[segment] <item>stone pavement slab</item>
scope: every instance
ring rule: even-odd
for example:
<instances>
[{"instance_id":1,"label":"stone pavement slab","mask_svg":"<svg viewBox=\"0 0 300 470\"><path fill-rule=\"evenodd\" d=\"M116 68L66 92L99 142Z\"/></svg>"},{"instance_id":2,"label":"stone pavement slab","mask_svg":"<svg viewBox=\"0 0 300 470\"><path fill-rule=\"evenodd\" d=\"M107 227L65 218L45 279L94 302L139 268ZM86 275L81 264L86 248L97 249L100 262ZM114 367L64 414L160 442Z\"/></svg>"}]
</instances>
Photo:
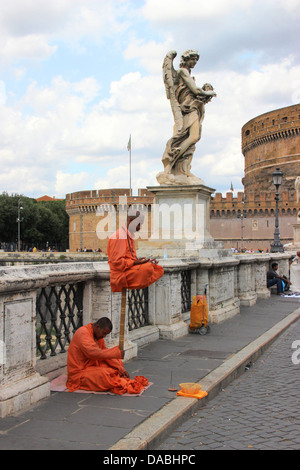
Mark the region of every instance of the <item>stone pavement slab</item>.
<instances>
[{"instance_id":1,"label":"stone pavement slab","mask_svg":"<svg viewBox=\"0 0 300 470\"><path fill-rule=\"evenodd\" d=\"M126 367L131 375L144 375L154 384L139 397L66 393L56 392L28 410L13 416L9 416L0 420L0 449L81 450L134 450L153 449L195 410L216 396L222 388L243 372L248 361L259 356L277 336L300 317L300 300L280 297L272 295L270 299L260 300L253 307L242 307L239 315L220 324L211 324L211 332L205 336L189 335L174 341L160 340L139 349L138 356L126 362ZM209 396L200 401L193 398L178 397L167 389L171 386L171 375L173 385L179 389L179 383L200 381Z\"/></svg>"}]
</instances>

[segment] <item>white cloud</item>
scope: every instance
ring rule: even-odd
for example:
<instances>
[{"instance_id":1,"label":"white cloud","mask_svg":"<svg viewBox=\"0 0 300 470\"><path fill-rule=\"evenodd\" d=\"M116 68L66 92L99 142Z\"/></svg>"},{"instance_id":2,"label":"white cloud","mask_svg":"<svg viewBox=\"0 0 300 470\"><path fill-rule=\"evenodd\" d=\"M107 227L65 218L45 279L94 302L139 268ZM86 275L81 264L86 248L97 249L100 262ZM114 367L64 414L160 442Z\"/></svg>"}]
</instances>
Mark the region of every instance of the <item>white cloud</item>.
<instances>
[{"instance_id":1,"label":"white cloud","mask_svg":"<svg viewBox=\"0 0 300 470\"><path fill-rule=\"evenodd\" d=\"M105 0L95 0L81 1L77 0L77 8L71 8L72 12L64 30L63 35L65 39L78 41L81 38L89 38L97 42L101 41L103 37L121 33L127 27L126 23L122 23L118 18L126 8L121 0L114 0L113 2Z\"/></svg>"},{"instance_id":2,"label":"white cloud","mask_svg":"<svg viewBox=\"0 0 300 470\"><path fill-rule=\"evenodd\" d=\"M136 39L132 40L127 47L124 52L124 57L127 59L139 59L140 62L144 69L151 73L156 74L161 70L161 60L165 55L168 51L172 49L174 41L172 36L170 34L163 43L158 43L153 40L146 42L142 41L144 40Z\"/></svg>"},{"instance_id":3,"label":"white cloud","mask_svg":"<svg viewBox=\"0 0 300 470\"><path fill-rule=\"evenodd\" d=\"M299 60L299 39L300 4L299 0L292 0L286 5L285 1L261 0L212 0L208 2L201 2L194 0L187 2L180 0L147 0L142 11L145 16L151 23L152 27L157 29L164 37L173 37L173 48L180 54L187 49L197 49L203 57L205 68L232 68L239 69L244 68L245 73L261 64L272 63L272 60L281 59L291 53L296 53Z\"/></svg>"},{"instance_id":4,"label":"white cloud","mask_svg":"<svg viewBox=\"0 0 300 470\"><path fill-rule=\"evenodd\" d=\"M0 80L0 105L4 105L6 100L6 87L4 81Z\"/></svg>"},{"instance_id":5,"label":"white cloud","mask_svg":"<svg viewBox=\"0 0 300 470\"><path fill-rule=\"evenodd\" d=\"M43 177L42 172L38 167L33 172L32 168L25 167L19 163L19 166L11 168L4 172L1 172L0 177L0 187L4 190L9 193L14 193L21 194L30 195L35 193L40 195L47 192L49 188L49 184L47 178ZM0 157L2 162L2 154Z\"/></svg>"},{"instance_id":6,"label":"white cloud","mask_svg":"<svg viewBox=\"0 0 300 470\"><path fill-rule=\"evenodd\" d=\"M84 98L86 102L89 102L95 99L99 94L101 87L98 81L93 77L88 77L83 80L74 84L72 88L74 92L79 93Z\"/></svg>"},{"instance_id":7,"label":"white cloud","mask_svg":"<svg viewBox=\"0 0 300 470\"><path fill-rule=\"evenodd\" d=\"M119 81L115 81L111 83L109 99L103 100L100 104L100 109L102 108L106 110L116 109L128 113L140 112L155 113L159 113L163 111L164 107L161 99L165 91L161 76L153 75L142 77L141 72L139 72L125 74Z\"/></svg>"},{"instance_id":8,"label":"white cloud","mask_svg":"<svg viewBox=\"0 0 300 470\"><path fill-rule=\"evenodd\" d=\"M228 15L234 10L239 9L246 10L253 5L255 0L232 0L228 1L220 0L211 0L208 2L199 2L199 0L189 0L187 3L180 0L164 0L163 2L160 0L146 0L145 5L143 8L143 13L149 20L161 22L172 21L193 21L203 19L207 20Z\"/></svg>"},{"instance_id":9,"label":"white cloud","mask_svg":"<svg viewBox=\"0 0 300 470\"><path fill-rule=\"evenodd\" d=\"M57 197L64 198L66 194L73 192L82 190L86 189L90 189L90 175L84 171L77 174L71 173L63 173L60 169L56 173L55 189L55 193Z\"/></svg>"},{"instance_id":10,"label":"white cloud","mask_svg":"<svg viewBox=\"0 0 300 470\"><path fill-rule=\"evenodd\" d=\"M107 172L106 178L100 178L95 181L94 189L119 187L122 188L129 188L130 184L130 171L129 158L127 155L127 160L121 165L115 166L109 169ZM133 191L133 194L137 194L138 188L146 188L147 186L156 185L157 182L155 177L158 171L152 169L152 172L146 159L133 161L131 165L131 179Z\"/></svg>"},{"instance_id":11,"label":"white cloud","mask_svg":"<svg viewBox=\"0 0 300 470\"><path fill-rule=\"evenodd\" d=\"M45 60L57 50L58 44L65 43L72 49L77 49L77 52L89 53L87 48L79 43L84 39L100 44L104 37L112 37L116 34L120 34L129 26L122 20L122 13L125 15L128 8L122 0L109 1L105 0L52 0L48 2L41 0L15 0L11 2L1 3L0 10L0 38L2 46L0 52L0 59L10 62L16 59L28 59Z\"/></svg>"},{"instance_id":12,"label":"white cloud","mask_svg":"<svg viewBox=\"0 0 300 470\"><path fill-rule=\"evenodd\" d=\"M300 0L278 0L277 3L290 13L293 13L298 12L300 5ZM271 2L272 4L271 0L269 0L269 4Z\"/></svg>"},{"instance_id":13,"label":"white cloud","mask_svg":"<svg viewBox=\"0 0 300 470\"><path fill-rule=\"evenodd\" d=\"M72 10L72 4L76 4L78 0L51 0L51 2L47 2L39 0L15 0L12 2L2 2L0 8L0 18L1 30L4 31L13 36L19 37L34 34L48 33L61 28Z\"/></svg>"},{"instance_id":14,"label":"white cloud","mask_svg":"<svg viewBox=\"0 0 300 470\"><path fill-rule=\"evenodd\" d=\"M56 51L56 46L50 46L45 40L43 36L39 35L29 35L25 37L9 37L1 43L3 44L0 53L0 57L5 60L13 60L22 58L37 59L39 60L48 58L51 55Z\"/></svg>"}]
</instances>

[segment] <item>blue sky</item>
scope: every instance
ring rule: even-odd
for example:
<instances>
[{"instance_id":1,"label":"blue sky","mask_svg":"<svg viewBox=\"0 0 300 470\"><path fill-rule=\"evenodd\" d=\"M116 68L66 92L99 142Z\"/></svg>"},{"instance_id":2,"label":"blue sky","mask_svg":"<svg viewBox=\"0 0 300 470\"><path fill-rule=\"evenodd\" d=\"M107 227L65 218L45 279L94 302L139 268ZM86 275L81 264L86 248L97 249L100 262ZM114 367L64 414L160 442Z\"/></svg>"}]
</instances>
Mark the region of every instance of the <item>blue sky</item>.
<instances>
[{"instance_id":1,"label":"blue sky","mask_svg":"<svg viewBox=\"0 0 300 470\"><path fill-rule=\"evenodd\" d=\"M179 53L173 64L178 67L180 54L189 48L199 50L200 59L193 72L198 86L210 81L217 92L217 98L207 105L201 141L197 145L192 164L193 173L219 192L227 192L232 181L235 191L242 190L244 162L241 152L241 128L247 121L264 112L298 103L300 99L299 27L300 21L300 0L180 0L18 0L0 4L0 192L17 193L32 197L45 195L64 197L68 193L82 190L129 186L129 154L126 148L130 133L132 137L132 178L134 194L140 188L157 184L156 175L163 169L161 160L167 140L172 136L173 119L169 102L166 97L162 76L162 63L167 52L173 48Z\"/></svg>"}]
</instances>

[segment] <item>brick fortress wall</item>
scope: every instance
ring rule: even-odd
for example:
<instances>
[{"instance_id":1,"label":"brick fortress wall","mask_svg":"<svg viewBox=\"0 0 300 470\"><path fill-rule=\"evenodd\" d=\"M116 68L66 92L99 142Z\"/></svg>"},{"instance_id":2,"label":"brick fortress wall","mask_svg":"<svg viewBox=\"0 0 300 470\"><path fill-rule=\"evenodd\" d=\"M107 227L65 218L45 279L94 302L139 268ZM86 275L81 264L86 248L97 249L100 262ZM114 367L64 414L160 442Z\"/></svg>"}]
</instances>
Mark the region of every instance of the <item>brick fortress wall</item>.
<instances>
[{"instance_id":1,"label":"brick fortress wall","mask_svg":"<svg viewBox=\"0 0 300 470\"><path fill-rule=\"evenodd\" d=\"M133 206L137 209L147 213L147 220L148 224L144 224L148 232L142 236L147 237L150 233L151 208L153 201L153 195L146 189L139 189L139 196L131 196L130 189L126 188L118 188L116 189L109 189L85 191L80 191L66 195L66 210L69 216L69 248L71 252L82 250L96 250L100 248L106 253L108 237L119 227L119 218L125 216L128 206ZM137 247L140 245L138 241Z\"/></svg>"},{"instance_id":2,"label":"brick fortress wall","mask_svg":"<svg viewBox=\"0 0 300 470\"><path fill-rule=\"evenodd\" d=\"M261 250L265 251L270 249L270 245L274 238L275 220L275 200L274 187L273 192L264 192L259 194L249 193L246 201L244 192L238 193L237 197L233 197L233 193L228 193L223 198L221 193L216 193L211 200L210 209L210 219L211 233L214 239L223 241L225 248L229 248ZM287 191L280 191L279 210L279 217L280 237L283 244L292 243L293 237L293 226L296 222L297 216L297 211L296 194L295 190ZM241 214L247 217L241 218ZM241 239L243 236L243 243Z\"/></svg>"},{"instance_id":3,"label":"brick fortress wall","mask_svg":"<svg viewBox=\"0 0 300 470\"><path fill-rule=\"evenodd\" d=\"M241 248L241 238L243 234L243 247L256 250L261 249L265 251L269 248L274 236L275 210L274 191L257 195L251 193L245 202L243 192L238 193L236 198L230 191L224 198L221 193L217 193L212 197L210 205L210 221L211 233L214 239L223 241L225 248ZM119 224L119 213L128 208L122 206L122 199L126 198L127 205L133 205L138 209L147 211L148 223L147 229L149 234L151 229L151 208L154 196L145 189L139 189L139 195L135 197L129 196L129 189L84 191L67 195L66 208L69 215L70 245L70 251L74 252L80 249L96 250L100 248L106 253L108 236L113 232L113 226L110 231L110 216L115 212L117 228ZM297 214L296 191L280 191L279 211L280 229L282 243L291 243L293 235L292 225L296 223ZM100 237L96 233L102 220L105 227L106 233L99 233ZM246 211L247 218L242 219L238 217ZM104 213L98 212L99 205L103 209Z\"/></svg>"}]
</instances>

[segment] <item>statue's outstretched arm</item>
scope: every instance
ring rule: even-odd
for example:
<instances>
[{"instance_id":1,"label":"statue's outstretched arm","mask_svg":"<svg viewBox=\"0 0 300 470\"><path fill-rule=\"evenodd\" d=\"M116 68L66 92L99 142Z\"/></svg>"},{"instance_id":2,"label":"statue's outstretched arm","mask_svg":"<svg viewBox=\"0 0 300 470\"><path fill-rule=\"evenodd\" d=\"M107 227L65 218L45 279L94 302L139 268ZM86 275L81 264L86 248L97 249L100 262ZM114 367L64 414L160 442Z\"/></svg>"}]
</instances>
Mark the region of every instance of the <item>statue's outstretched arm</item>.
<instances>
[{"instance_id":1,"label":"statue's outstretched arm","mask_svg":"<svg viewBox=\"0 0 300 470\"><path fill-rule=\"evenodd\" d=\"M183 68L181 68L178 72L179 75L183 80L188 87L195 95L212 96L216 96L216 93L212 90L207 90L207 91L202 88L196 86L196 81L192 78L187 69Z\"/></svg>"}]
</instances>

